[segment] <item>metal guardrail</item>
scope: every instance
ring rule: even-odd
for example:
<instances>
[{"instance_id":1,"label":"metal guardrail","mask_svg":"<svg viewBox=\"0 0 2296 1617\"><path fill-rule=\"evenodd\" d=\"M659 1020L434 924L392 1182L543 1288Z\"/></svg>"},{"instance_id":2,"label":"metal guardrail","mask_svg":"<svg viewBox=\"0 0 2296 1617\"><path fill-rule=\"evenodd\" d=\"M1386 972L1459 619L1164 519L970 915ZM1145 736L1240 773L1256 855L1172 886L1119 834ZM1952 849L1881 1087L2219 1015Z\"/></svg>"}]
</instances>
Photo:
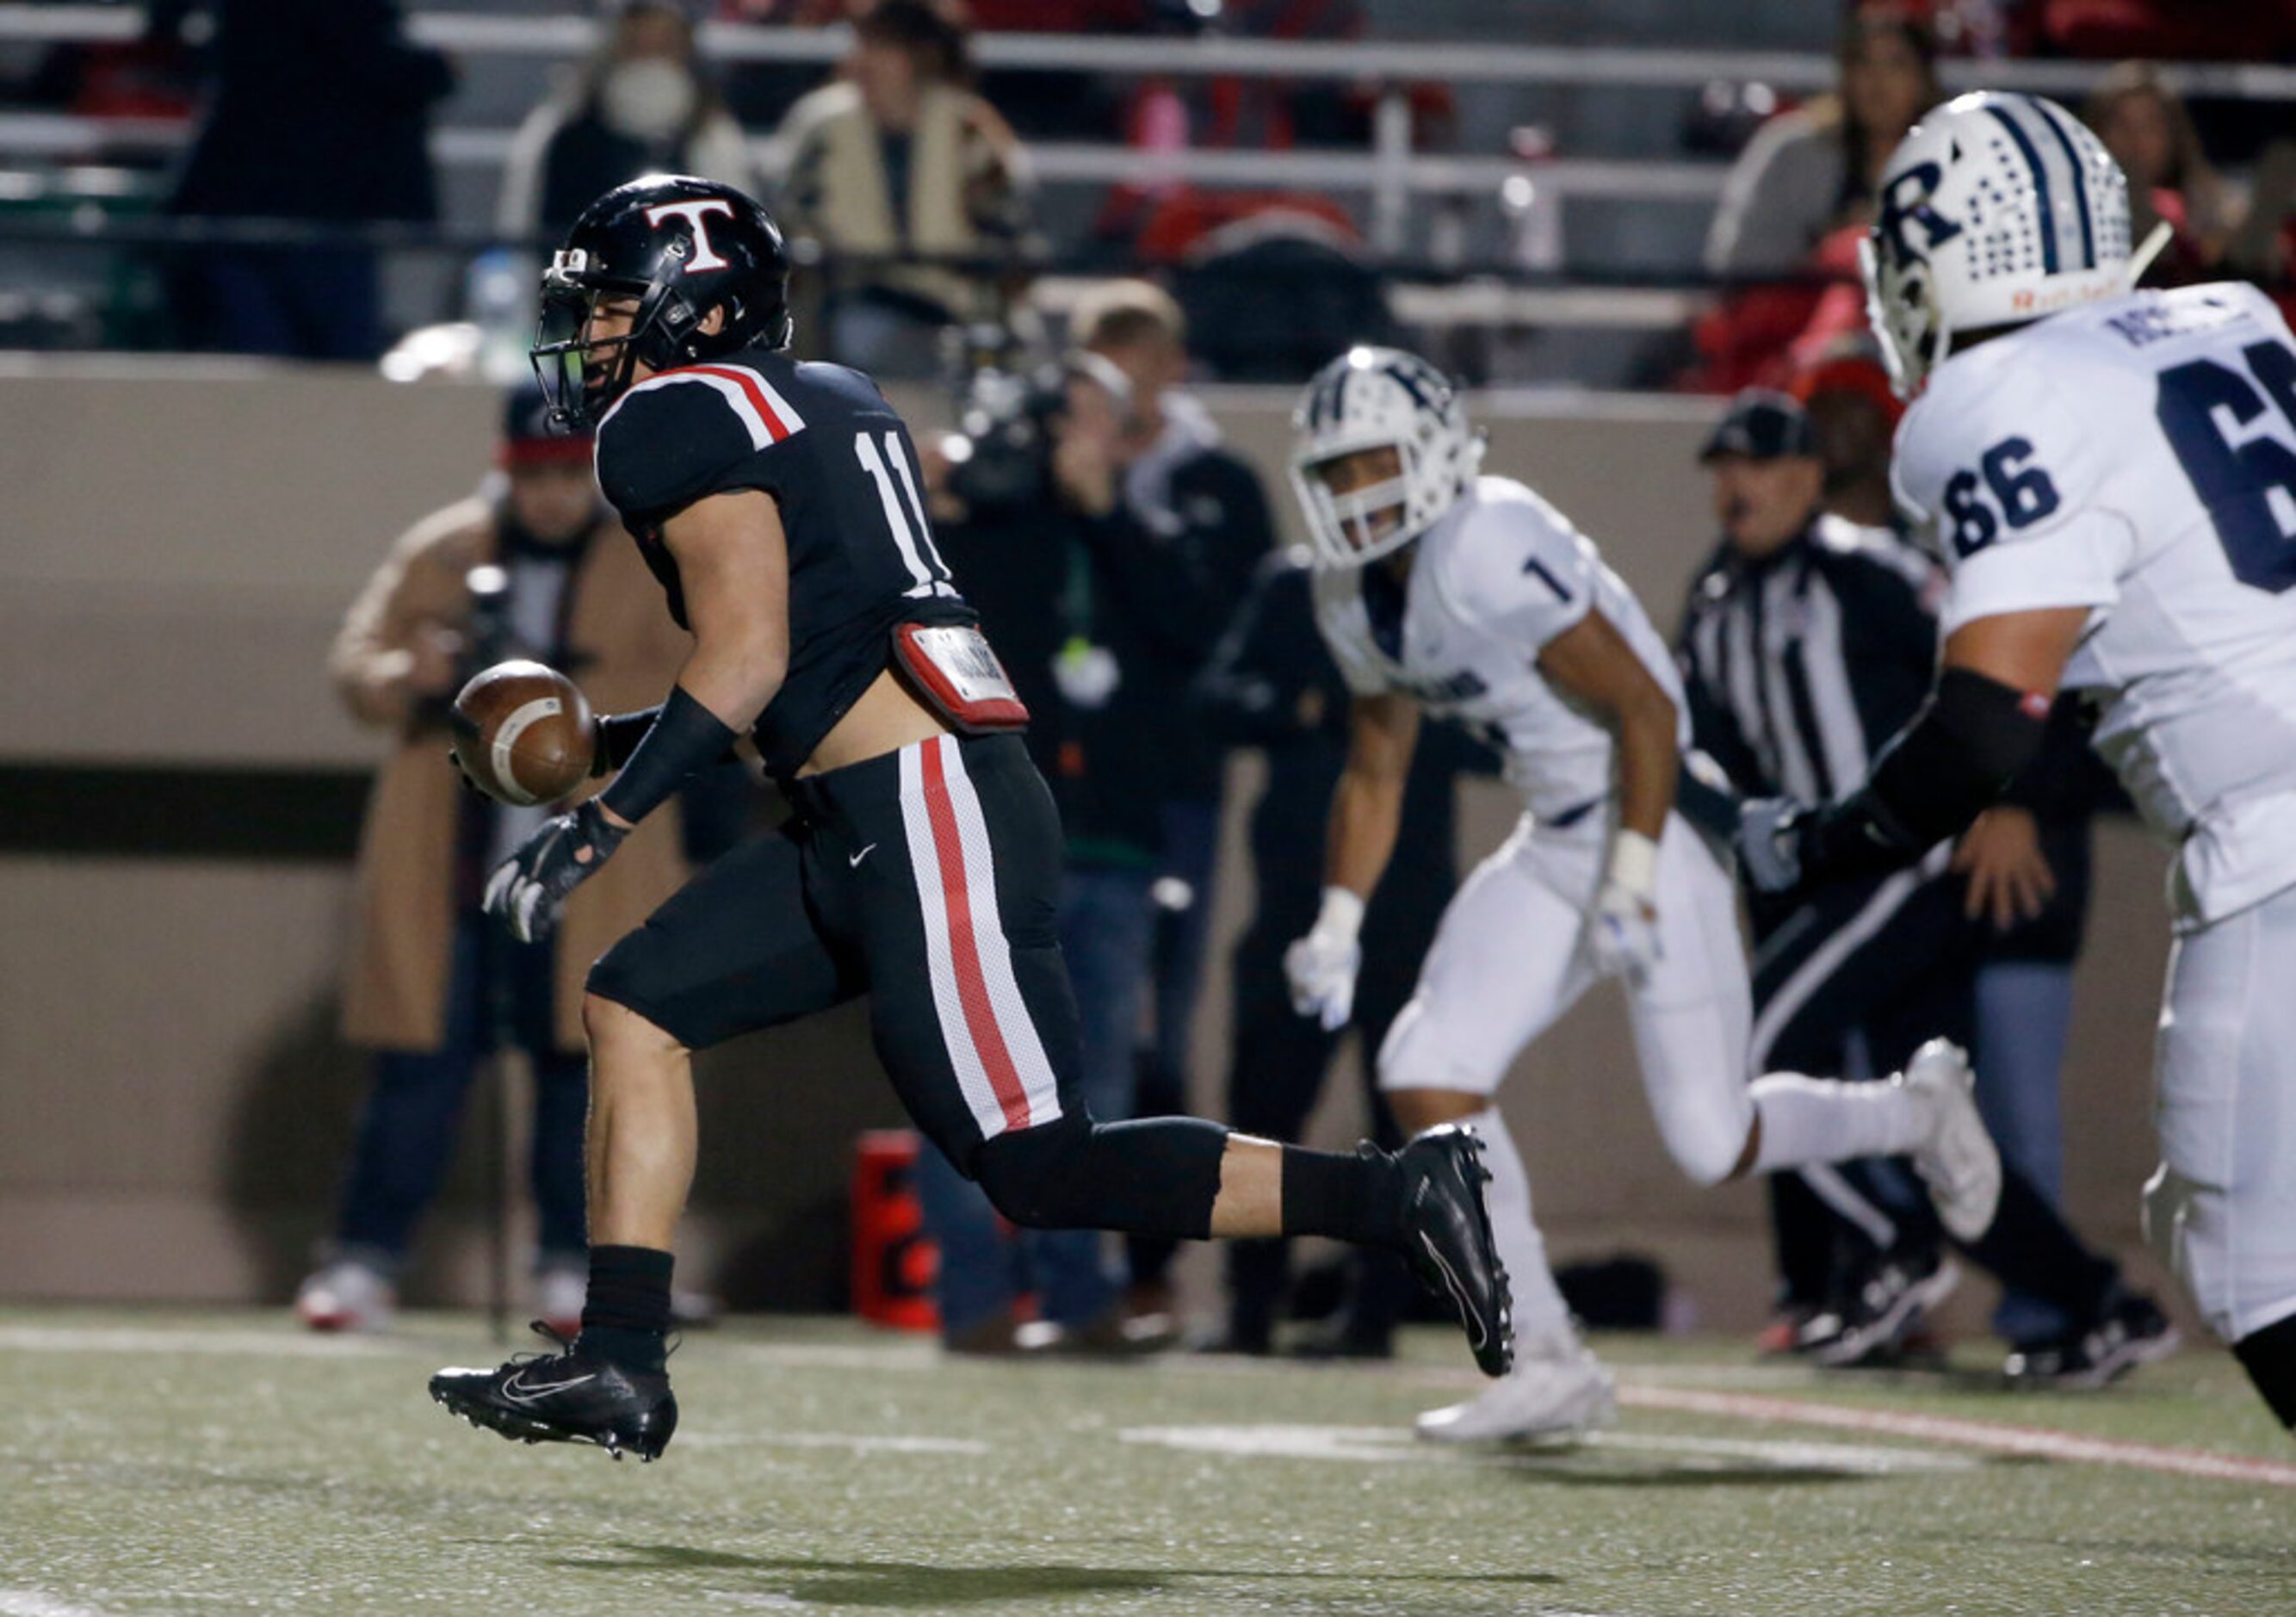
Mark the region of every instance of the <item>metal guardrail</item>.
<instances>
[{"instance_id":1,"label":"metal guardrail","mask_svg":"<svg viewBox=\"0 0 2296 1617\"><path fill-rule=\"evenodd\" d=\"M1824 53L1480 43L1275 41L1212 36L1196 38L1000 32L976 36L972 53L983 67L1138 75L1271 77L1384 83L1400 80L1695 88L1714 78L1756 79L1789 90L1820 89L1834 81L1833 60ZM418 12L410 19L410 32L423 43L469 54L563 56L583 53L596 43L596 23L589 17ZM115 41L135 38L144 27L141 8L112 5L0 4L0 40ZM703 47L718 60L826 63L840 59L850 44L846 29L792 29L712 22L702 28ZM2018 88L2077 95L2091 86L2109 64L2084 62L1948 59L1940 67L1948 86ZM2296 101L2296 68L2257 62L2161 63L2162 78L2181 94L2242 100Z\"/></svg>"},{"instance_id":2,"label":"metal guardrail","mask_svg":"<svg viewBox=\"0 0 2296 1617\"><path fill-rule=\"evenodd\" d=\"M1089 143L1030 143L1029 167L1038 179L1081 183L1150 185L1179 178L1210 186L1264 186L1301 191L1374 191L1397 177L1393 166L1362 152L1338 151L1186 149L1165 153ZM1711 162L1557 158L1529 165L1507 158L1411 153L1400 158L1400 178L1407 192L1429 195L1486 195L1510 177L1527 174L1557 193L1632 201L1711 203L1720 193L1728 166ZM87 118L64 114L0 112L0 152L70 160L111 154L163 154L178 149L189 136L187 125L172 120ZM510 129L449 127L432 132L432 159L444 167L490 168L504 163L515 136ZM781 143L769 135L750 142L753 156L769 178L782 174L787 159Z\"/></svg>"},{"instance_id":3,"label":"metal guardrail","mask_svg":"<svg viewBox=\"0 0 2296 1617\"><path fill-rule=\"evenodd\" d=\"M1413 195L1485 195L1521 174L1561 194L1648 202L1711 203L1727 178L1726 164L1562 158L1528 166L1503 157L1426 154L1414 150L1406 86L1416 82L1692 88L1718 78L1759 80L1794 92L1831 85L1834 62L1823 53L1572 45L1190 38L1000 32L976 36L973 54L984 67L1134 75L1272 77L1360 83L1377 89L1371 151L1142 151L1114 145L1051 142L1029 146L1034 172L1052 181L1147 184L1180 178L1199 184L1366 193L1371 200L1368 237L1383 255L1406 249ZM407 24L416 39L461 53L566 57L592 49L598 29L593 17L419 12ZM176 125L0 113L0 150L70 160L105 152L168 150L184 138ZM138 37L144 22L138 6L0 4L0 41L120 41ZM711 23L702 29L703 48L718 60L832 64L850 48L849 29L798 29ZM2163 78L2186 94L2296 102L2296 69L2262 63L2164 64ZM2106 69L2101 62L1948 61L1942 71L1954 88L1981 85L2079 94ZM509 130L448 127L433 134L433 158L446 167L498 167L513 138ZM785 165L778 144L768 136L753 143L763 171L776 176Z\"/></svg>"},{"instance_id":4,"label":"metal guardrail","mask_svg":"<svg viewBox=\"0 0 2296 1617\"><path fill-rule=\"evenodd\" d=\"M1564 277L1503 262L1452 265L1405 258L1375 261L1390 310L1403 323L1418 327L1563 328L1642 331L1677 329L1710 308L1730 286L1719 281L1688 284L1661 275L1625 274ZM411 222L329 223L295 220L79 211L0 215L0 250L123 251L163 257L171 250L222 245L283 249L348 246L465 259L502 248L539 258L555 238L506 239L496 232ZM1028 300L1045 313L1062 313L1110 272L1089 256L1016 252L986 255L836 255L824 266L832 275L864 275L875 268L928 263L987 280L1026 282ZM1274 276L1289 283L1296 269L1261 269L1247 263L1228 266L1234 277Z\"/></svg>"}]
</instances>

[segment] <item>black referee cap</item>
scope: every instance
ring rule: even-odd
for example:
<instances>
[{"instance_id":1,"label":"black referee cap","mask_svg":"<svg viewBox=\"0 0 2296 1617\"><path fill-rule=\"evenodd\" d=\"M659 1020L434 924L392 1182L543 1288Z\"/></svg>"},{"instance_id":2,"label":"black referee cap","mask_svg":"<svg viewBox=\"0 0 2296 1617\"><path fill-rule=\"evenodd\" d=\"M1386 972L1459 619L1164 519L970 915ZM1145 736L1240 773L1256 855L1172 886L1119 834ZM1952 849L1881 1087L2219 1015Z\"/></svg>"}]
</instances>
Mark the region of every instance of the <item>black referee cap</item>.
<instances>
[{"instance_id":1,"label":"black referee cap","mask_svg":"<svg viewBox=\"0 0 2296 1617\"><path fill-rule=\"evenodd\" d=\"M1750 388L1739 392L1699 454L1702 464L1726 456L1766 461L1788 456L1813 456L1817 453L1810 421L1802 405L1788 393L1771 389Z\"/></svg>"}]
</instances>

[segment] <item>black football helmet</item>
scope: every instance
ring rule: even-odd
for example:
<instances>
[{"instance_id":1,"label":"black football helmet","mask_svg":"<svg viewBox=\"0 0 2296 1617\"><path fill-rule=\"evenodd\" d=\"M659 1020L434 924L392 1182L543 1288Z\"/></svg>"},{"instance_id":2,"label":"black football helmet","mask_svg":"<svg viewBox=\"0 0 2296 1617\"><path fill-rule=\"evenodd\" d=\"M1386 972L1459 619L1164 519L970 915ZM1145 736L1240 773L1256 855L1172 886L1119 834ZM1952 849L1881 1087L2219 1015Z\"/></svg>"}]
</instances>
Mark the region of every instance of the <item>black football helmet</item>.
<instances>
[{"instance_id":1,"label":"black football helmet","mask_svg":"<svg viewBox=\"0 0 2296 1617\"><path fill-rule=\"evenodd\" d=\"M791 326L787 291L789 261L781 232L761 203L734 186L691 176L658 175L636 179L604 193L585 209L543 275L540 324L530 357L556 422L568 429L588 429L631 384L636 362L658 371L696 363L755 346L786 348ZM594 315L602 302L635 302L627 332L603 338L592 335ZM701 329L712 308L724 310L721 326L712 332Z\"/></svg>"}]
</instances>

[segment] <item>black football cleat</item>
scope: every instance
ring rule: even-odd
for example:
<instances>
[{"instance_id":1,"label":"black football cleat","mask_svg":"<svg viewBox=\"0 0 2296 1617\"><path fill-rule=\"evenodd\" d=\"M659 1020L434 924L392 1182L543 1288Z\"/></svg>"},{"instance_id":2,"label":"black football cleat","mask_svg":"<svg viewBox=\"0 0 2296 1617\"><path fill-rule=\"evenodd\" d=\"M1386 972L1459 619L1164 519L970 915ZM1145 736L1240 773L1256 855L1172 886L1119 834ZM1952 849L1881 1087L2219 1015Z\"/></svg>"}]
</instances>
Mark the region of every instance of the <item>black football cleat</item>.
<instances>
[{"instance_id":1,"label":"black football cleat","mask_svg":"<svg viewBox=\"0 0 2296 1617\"><path fill-rule=\"evenodd\" d=\"M1894 1368L1905 1365L1924 1313L1936 1308L1959 1284L1960 1268L1933 1245L1910 1246L1883 1256L1857 1279L1854 1290L1805 1327L1800 1347L1809 1358L1828 1368Z\"/></svg>"},{"instance_id":2,"label":"black football cleat","mask_svg":"<svg viewBox=\"0 0 2296 1617\"><path fill-rule=\"evenodd\" d=\"M472 1424L529 1443L551 1441L594 1443L618 1459L631 1452L648 1463L662 1454L676 1430L678 1411L666 1375L633 1372L591 1354L538 1321L531 1328L559 1344L558 1352L521 1354L495 1369L447 1367L435 1374L428 1383L432 1399Z\"/></svg>"},{"instance_id":3,"label":"black football cleat","mask_svg":"<svg viewBox=\"0 0 2296 1617\"><path fill-rule=\"evenodd\" d=\"M1484 1143L1469 1129L1445 1124L1416 1135L1395 1154L1404 1179L1404 1241L1414 1272L1428 1290L1448 1300L1456 1310L1479 1367L1493 1378L1505 1374L1513 1363L1509 1277L1497 1256L1483 1187L1491 1176L1480 1161Z\"/></svg>"},{"instance_id":4,"label":"black football cleat","mask_svg":"<svg viewBox=\"0 0 2296 1617\"><path fill-rule=\"evenodd\" d=\"M2005 1363L2005 1379L2015 1387L2083 1391L2104 1388L2139 1366L2157 1362L2172 1355L2182 1342L2179 1330L2148 1297L2118 1291L2096 1323L2062 1338L2021 1347Z\"/></svg>"}]
</instances>

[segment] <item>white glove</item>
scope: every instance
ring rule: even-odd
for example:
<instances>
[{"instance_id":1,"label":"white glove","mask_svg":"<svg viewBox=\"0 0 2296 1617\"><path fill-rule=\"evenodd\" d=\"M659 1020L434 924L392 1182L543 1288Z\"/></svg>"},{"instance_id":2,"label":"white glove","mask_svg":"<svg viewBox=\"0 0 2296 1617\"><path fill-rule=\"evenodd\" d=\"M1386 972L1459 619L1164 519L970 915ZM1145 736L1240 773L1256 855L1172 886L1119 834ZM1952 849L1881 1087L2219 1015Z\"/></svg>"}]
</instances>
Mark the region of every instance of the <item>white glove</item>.
<instances>
[{"instance_id":1,"label":"white glove","mask_svg":"<svg viewBox=\"0 0 2296 1617\"><path fill-rule=\"evenodd\" d=\"M1608 871L1588 921L1588 946L1599 973L1620 978L1634 989L1644 986L1661 953L1658 932L1655 898L1658 846L1652 839L1631 830L1620 829L1614 839Z\"/></svg>"},{"instance_id":2,"label":"white glove","mask_svg":"<svg viewBox=\"0 0 2296 1617\"><path fill-rule=\"evenodd\" d=\"M1808 807L1788 798L1750 799L1742 803L1735 847L1741 871L1751 889L1761 893L1780 893L1799 885L1802 878L1799 832Z\"/></svg>"},{"instance_id":3,"label":"white glove","mask_svg":"<svg viewBox=\"0 0 2296 1617\"><path fill-rule=\"evenodd\" d=\"M1365 907L1364 900L1348 889L1333 886L1324 889L1322 907L1311 931L1288 947L1283 960L1293 1006L1298 1014L1316 1016L1324 1031L1336 1031L1349 1022L1361 956L1358 937Z\"/></svg>"}]
</instances>

